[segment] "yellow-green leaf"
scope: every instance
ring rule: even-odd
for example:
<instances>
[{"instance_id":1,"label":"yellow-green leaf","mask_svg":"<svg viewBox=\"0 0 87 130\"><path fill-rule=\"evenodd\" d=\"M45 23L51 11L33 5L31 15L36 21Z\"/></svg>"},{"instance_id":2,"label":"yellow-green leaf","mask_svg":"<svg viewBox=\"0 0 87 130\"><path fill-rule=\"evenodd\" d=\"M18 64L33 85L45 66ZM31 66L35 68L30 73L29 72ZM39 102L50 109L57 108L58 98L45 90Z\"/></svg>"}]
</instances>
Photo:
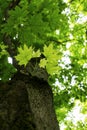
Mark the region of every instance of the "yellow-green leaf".
<instances>
[{"instance_id":1,"label":"yellow-green leaf","mask_svg":"<svg viewBox=\"0 0 87 130\"><path fill-rule=\"evenodd\" d=\"M39 67L45 68L47 61L44 57L42 60L41 58L39 65L41 66Z\"/></svg>"}]
</instances>

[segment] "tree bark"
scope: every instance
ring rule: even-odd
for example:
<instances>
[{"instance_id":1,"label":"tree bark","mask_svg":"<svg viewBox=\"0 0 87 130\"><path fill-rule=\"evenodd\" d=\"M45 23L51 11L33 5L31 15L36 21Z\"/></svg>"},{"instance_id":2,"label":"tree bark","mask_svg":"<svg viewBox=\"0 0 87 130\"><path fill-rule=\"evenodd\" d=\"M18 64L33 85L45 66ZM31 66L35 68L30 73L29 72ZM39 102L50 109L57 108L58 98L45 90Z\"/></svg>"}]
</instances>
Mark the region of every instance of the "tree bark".
<instances>
[{"instance_id":1,"label":"tree bark","mask_svg":"<svg viewBox=\"0 0 87 130\"><path fill-rule=\"evenodd\" d=\"M16 73L18 74L15 74L11 81L7 82L9 83L3 83L5 84L0 83L0 130L59 130L59 128L55 113L53 106L53 97L51 88L45 80L39 79L35 77L29 77L20 73Z\"/></svg>"}]
</instances>

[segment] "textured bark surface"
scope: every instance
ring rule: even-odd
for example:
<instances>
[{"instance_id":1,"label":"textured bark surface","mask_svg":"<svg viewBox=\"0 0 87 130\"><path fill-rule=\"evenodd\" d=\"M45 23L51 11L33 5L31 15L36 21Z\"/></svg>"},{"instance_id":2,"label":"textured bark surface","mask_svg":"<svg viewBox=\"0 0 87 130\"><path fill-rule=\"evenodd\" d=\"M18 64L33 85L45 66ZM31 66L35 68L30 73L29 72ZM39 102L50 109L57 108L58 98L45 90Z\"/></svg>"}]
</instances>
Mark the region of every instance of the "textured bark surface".
<instances>
[{"instance_id":1,"label":"textured bark surface","mask_svg":"<svg viewBox=\"0 0 87 130\"><path fill-rule=\"evenodd\" d=\"M5 84L1 84L0 82L0 130L59 130L58 123L56 119L55 112L53 108L53 98L51 88L48 84L48 83L44 81L39 79L26 76L22 74L19 73L15 75L12 80Z\"/></svg>"},{"instance_id":2,"label":"textured bark surface","mask_svg":"<svg viewBox=\"0 0 87 130\"><path fill-rule=\"evenodd\" d=\"M33 120L33 115L30 108L28 99L27 94L27 93L24 82L20 80L12 80L14 81L10 82L7 84L0 85L0 130L36 130L35 128L35 124L33 122L34 118Z\"/></svg>"}]
</instances>

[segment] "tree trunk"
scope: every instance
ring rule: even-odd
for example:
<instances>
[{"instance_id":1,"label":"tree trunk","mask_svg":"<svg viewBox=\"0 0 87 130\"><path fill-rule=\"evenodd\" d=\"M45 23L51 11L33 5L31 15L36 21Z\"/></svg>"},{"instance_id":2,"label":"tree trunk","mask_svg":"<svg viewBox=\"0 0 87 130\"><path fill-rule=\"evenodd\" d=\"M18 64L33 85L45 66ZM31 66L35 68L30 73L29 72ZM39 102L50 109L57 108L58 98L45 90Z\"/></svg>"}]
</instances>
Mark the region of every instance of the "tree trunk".
<instances>
[{"instance_id":1,"label":"tree trunk","mask_svg":"<svg viewBox=\"0 0 87 130\"><path fill-rule=\"evenodd\" d=\"M18 73L12 78L12 80L7 83L2 84L1 82L0 85L0 130L59 130L59 128L58 123L56 118L55 113L53 106L53 97L51 88L48 84L47 82L37 78L31 77Z\"/></svg>"}]
</instances>

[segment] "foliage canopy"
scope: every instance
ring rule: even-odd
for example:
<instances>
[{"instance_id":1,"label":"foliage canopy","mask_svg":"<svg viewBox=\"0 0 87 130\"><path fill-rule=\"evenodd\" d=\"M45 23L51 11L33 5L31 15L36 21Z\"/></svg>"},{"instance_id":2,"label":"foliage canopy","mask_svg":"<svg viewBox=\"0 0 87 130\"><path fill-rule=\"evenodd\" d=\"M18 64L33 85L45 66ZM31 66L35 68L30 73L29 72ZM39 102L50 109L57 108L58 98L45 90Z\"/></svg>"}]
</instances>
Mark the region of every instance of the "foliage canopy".
<instances>
[{"instance_id":1,"label":"foliage canopy","mask_svg":"<svg viewBox=\"0 0 87 130\"><path fill-rule=\"evenodd\" d=\"M69 102L68 107L71 107L73 104L72 98L76 99L80 99L81 101L85 101L87 97L87 40L87 4L86 0L59 0L39 0L41 1L35 0L4 0L0 2L0 58L0 78L1 82L7 81L13 76L16 71L20 71L22 69L21 66L25 69L28 63L33 59L38 59L39 57L39 62L35 61L35 66L37 63L39 67L46 70L49 75L48 81L53 87L54 94L55 100L61 108L65 104L67 107L67 102ZM11 57L13 60L13 64L8 63L8 57ZM56 81L57 85L53 85Z\"/></svg>"}]
</instances>

